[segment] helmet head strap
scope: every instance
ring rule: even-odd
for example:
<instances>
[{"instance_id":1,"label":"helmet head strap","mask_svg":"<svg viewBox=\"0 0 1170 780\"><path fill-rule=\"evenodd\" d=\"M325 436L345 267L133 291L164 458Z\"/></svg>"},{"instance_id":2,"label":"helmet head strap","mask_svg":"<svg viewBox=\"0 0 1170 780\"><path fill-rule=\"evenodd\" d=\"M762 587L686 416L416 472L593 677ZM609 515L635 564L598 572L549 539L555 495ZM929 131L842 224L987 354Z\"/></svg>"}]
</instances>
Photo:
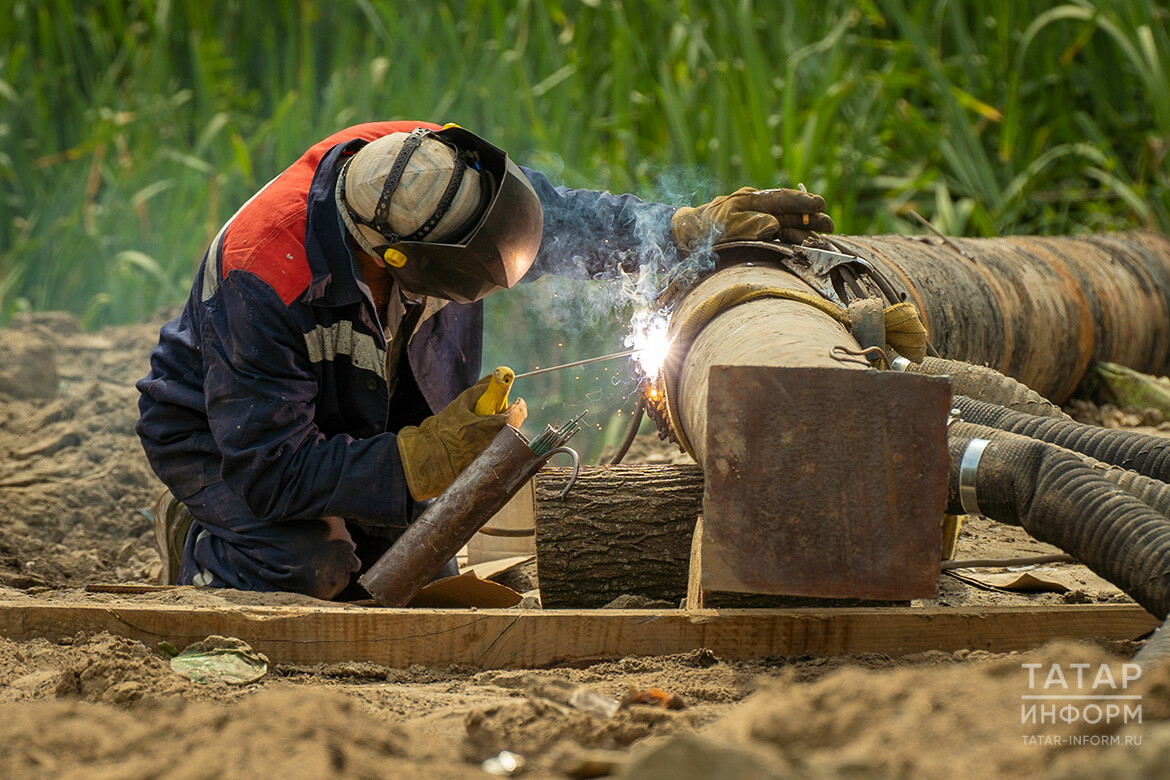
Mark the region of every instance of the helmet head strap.
<instances>
[{"instance_id":1,"label":"helmet head strap","mask_svg":"<svg viewBox=\"0 0 1170 780\"><path fill-rule=\"evenodd\" d=\"M391 245L405 241L419 241L432 232L450 208L458 191L468 164L467 153L425 128L415 128L404 141L387 176L372 218L367 220L346 204L351 217L358 223L377 231L386 239L387 244L375 248L381 253ZM389 222L391 200L400 183L410 158L428 136L452 148L454 154L453 169L443 194L434 211L416 231L404 236L395 232ZM347 171L342 171L343 178ZM345 185L343 180L342 193Z\"/></svg>"}]
</instances>

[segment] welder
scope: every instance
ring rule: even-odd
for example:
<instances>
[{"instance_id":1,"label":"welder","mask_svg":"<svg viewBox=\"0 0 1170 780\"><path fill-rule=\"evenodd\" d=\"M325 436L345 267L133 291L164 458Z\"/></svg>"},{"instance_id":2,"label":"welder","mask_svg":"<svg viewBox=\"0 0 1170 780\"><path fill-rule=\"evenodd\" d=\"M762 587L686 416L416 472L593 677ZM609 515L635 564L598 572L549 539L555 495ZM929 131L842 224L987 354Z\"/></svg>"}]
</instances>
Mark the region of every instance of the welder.
<instances>
[{"instance_id":1,"label":"welder","mask_svg":"<svg viewBox=\"0 0 1170 780\"><path fill-rule=\"evenodd\" d=\"M794 243L833 227L821 197L793 189L742 190L697 207L676 207L603 192L555 187L538 171L519 167L501 150L463 127L397 121L362 124L341 131L316 144L245 203L216 235L204 256L181 314L163 326L147 377L139 382L141 416L136 427L151 466L168 489L154 512L164 583L301 593L323 599L362 598L355 577L379 558L431 498L439 494L507 422L518 426L527 411L519 398L499 414L477 415L473 411L489 380L479 378L485 296L547 273L585 279L616 278L648 261L667 266L715 240L773 239Z\"/></svg>"}]
</instances>

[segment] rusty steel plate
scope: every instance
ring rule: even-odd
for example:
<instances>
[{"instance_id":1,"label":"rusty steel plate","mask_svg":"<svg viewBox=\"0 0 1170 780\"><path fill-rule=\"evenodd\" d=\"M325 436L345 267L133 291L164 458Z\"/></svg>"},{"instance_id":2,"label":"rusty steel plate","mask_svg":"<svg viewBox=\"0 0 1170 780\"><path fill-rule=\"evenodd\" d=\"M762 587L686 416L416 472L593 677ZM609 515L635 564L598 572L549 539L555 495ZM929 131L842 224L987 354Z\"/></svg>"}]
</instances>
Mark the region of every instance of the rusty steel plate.
<instances>
[{"instance_id":1,"label":"rusty steel plate","mask_svg":"<svg viewBox=\"0 0 1170 780\"><path fill-rule=\"evenodd\" d=\"M948 463L946 421L952 395L946 379L898 373L824 368L715 366L710 371L705 468L704 519L697 571L701 590L877 600L901 600L934 596L940 569L942 519L946 502Z\"/></svg>"}]
</instances>

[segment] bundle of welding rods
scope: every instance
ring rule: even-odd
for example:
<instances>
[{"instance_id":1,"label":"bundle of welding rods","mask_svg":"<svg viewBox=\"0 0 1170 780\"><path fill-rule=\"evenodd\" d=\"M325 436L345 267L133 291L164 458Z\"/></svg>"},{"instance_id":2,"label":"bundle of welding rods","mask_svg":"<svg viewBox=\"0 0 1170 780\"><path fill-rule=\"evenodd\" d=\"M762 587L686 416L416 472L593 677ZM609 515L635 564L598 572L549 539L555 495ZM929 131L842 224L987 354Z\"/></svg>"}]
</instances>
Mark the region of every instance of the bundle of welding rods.
<instances>
[{"instance_id":1,"label":"bundle of welding rods","mask_svg":"<svg viewBox=\"0 0 1170 780\"><path fill-rule=\"evenodd\" d=\"M579 422L589 411L586 410L559 428L555 428L551 425L546 425L545 431L529 445L535 455L542 455L563 445L580 429Z\"/></svg>"}]
</instances>

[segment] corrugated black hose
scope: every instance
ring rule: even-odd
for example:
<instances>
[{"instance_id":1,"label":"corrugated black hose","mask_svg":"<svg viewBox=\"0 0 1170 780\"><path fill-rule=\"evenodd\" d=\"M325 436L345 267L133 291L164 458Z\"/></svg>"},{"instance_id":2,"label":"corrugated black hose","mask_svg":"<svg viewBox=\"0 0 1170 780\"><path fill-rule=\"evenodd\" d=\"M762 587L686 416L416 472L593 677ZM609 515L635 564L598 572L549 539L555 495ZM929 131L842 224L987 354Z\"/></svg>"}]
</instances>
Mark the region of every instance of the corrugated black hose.
<instances>
[{"instance_id":1,"label":"corrugated black hose","mask_svg":"<svg viewBox=\"0 0 1170 780\"><path fill-rule=\"evenodd\" d=\"M1017 380L988 367L960 361L927 356L921 363L914 363L904 358L894 360L892 368L910 373L948 377L951 381L954 395L960 395L1038 416L1070 419L1058 406Z\"/></svg>"},{"instance_id":2,"label":"corrugated black hose","mask_svg":"<svg viewBox=\"0 0 1170 780\"><path fill-rule=\"evenodd\" d=\"M1123 468L1102 463L1086 456L1081 456L1087 463L1109 480L1115 482L1118 486L1164 515L1170 517L1170 484L1144 476ZM1135 662L1147 666L1160 662L1170 657L1170 616L1169 616L1134 657Z\"/></svg>"},{"instance_id":3,"label":"corrugated black hose","mask_svg":"<svg viewBox=\"0 0 1170 780\"><path fill-rule=\"evenodd\" d=\"M1091 457L1071 450L1066 450L1075 454L1087 465L1107 480L1141 501L1170 520L1170 484L1140 474L1134 471L1102 462ZM984 438L993 439L1000 437L1010 440L1020 435L987 426L970 424L981 431L980 436Z\"/></svg>"},{"instance_id":4,"label":"corrugated black hose","mask_svg":"<svg viewBox=\"0 0 1170 780\"><path fill-rule=\"evenodd\" d=\"M1078 453L1084 462L1100 473L1104 478L1117 485L1128 493L1157 511L1170 519L1170 484L1138 473L1134 471L1102 462L1085 455Z\"/></svg>"},{"instance_id":5,"label":"corrugated black hose","mask_svg":"<svg viewBox=\"0 0 1170 780\"><path fill-rule=\"evenodd\" d=\"M1054 444L1082 453L1109 464L1116 465L1165 482L1170 482L1170 438L1155 436L1124 430L1102 428L1065 419L1056 419L1031 415L956 394L952 405L958 408L964 421L990 426Z\"/></svg>"},{"instance_id":6,"label":"corrugated black hose","mask_svg":"<svg viewBox=\"0 0 1170 780\"><path fill-rule=\"evenodd\" d=\"M1170 612L1170 520L1102 476L1078 456L1051 444L1022 436L992 436L989 441L985 430L966 421L951 424L947 438L951 459L947 512L957 514L981 514L997 521L1021 526L1034 538L1057 546L1124 591L1154 616L1164 620Z\"/></svg>"}]
</instances>

